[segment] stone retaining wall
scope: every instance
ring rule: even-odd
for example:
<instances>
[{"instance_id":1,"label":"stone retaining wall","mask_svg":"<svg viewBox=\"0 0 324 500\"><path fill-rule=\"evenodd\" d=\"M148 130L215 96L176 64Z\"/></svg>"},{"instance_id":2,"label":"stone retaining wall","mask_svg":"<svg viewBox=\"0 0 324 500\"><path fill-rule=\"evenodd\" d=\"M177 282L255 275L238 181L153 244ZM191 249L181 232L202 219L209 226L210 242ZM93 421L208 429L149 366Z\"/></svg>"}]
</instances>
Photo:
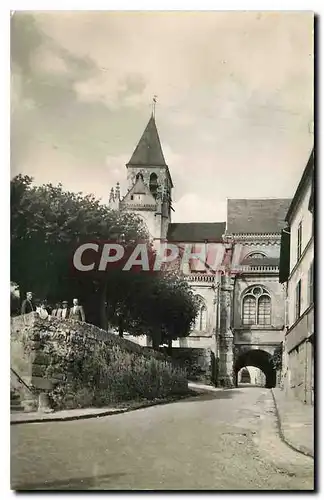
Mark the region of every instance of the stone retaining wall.
<instances>
[{"instance_id":1,"label":"stone retaining wall","mask_svg":"<svg viewBox=\"0 0 324 500\"><path fill-rule=\"evenodd\" d=\"M54 318L42 321L34 312L28 315L11 318L11 366L28 386L32 387L36 400L41 395L47 396L50 406L54 409L59 409L109 405L121 401L159 398L174 394L185 394L188 388L185 370L163 354L140 346L89 324L71 320L61 320Z\"/></svg>"}]
</instances>

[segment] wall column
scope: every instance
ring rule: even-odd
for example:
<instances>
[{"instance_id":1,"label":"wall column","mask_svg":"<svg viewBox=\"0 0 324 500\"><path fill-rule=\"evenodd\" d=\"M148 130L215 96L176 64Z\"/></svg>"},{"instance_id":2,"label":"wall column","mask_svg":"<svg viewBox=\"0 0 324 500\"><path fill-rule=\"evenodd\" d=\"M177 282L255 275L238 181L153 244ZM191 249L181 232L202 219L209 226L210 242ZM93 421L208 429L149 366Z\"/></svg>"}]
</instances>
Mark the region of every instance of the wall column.
<instances>
[{"instance_id":1,"label":"wall column","mask_svg":"<svg viewBox=\"0 0 324 500\"><path fill-rule=\"evenodd\" d=\"M231 277L224 275L221 280L221 299L220 304L221 308L219 346L220 350L220 364L219 381L221 386L228 388L234 387L234 376L233 363L234 359L233 352L233 346L234 340L231 325L233 301L233 290L234 288Z\"/></svg>"}]
</instances>

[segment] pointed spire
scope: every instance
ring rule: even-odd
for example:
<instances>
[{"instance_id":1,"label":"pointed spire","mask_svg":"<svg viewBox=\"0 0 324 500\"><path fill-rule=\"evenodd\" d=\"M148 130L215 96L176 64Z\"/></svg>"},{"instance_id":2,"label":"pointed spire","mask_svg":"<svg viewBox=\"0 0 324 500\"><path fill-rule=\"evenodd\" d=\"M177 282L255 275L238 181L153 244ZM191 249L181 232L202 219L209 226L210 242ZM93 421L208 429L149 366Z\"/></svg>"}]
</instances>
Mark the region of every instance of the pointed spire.
<instances>
[{"instance_id":1,"label":"pointed spire","mask_svg":"<svg viewBox=\"0 0 324 500\"><path fill-rule=\"evenodd\" d=\"M112 187L111 189L109 199L109 203L111 203L115 201L114 189Z\"/></svg>"},{"instance_id":2,"label":"pointed spire","mask_svg":"<svg viewBox=\"0 0 324 500\"><path fill-rule=\"evenodd\" d=\"M166 166L166 164L163 153L154 117L153 113L137 146L127 166L131 165L136 166Z\"/></svg>"},{"instance_id":3,"label":"pointed spire","mask_svg":"<svg viewBox=\"0 0 324 500\"><path fill-rule=\"evenodd\" d=\"M116 200L120 200L120 186L119 182L117 182L115 190L115 198Z\"/></svg>"}]
</instances>

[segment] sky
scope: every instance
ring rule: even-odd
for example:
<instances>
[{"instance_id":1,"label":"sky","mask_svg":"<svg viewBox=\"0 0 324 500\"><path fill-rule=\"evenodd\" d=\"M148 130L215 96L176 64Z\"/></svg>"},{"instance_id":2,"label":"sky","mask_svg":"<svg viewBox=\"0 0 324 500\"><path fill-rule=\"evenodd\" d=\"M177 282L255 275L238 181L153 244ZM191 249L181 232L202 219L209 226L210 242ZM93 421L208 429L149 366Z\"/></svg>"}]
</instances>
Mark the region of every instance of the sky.
<instances>
[{"instance_id":1,"label":"sky","mask_svg":"<svg viewBox=\"0 0 324 500\"><path fill-rule=\"evenodd\" d=\"M34 178L36 184L61 182L67 190L94 194L108 204L110 189L120 182L122 194L126 192L126 165L150 117L153 96L157 94L156 121L165 157L173 180L173 222L226 221L226 198L292 198L308 159L313 143L313 14L309 12L136 12L82 11L16 12L11 19L11 175L26 174Z\"/></svg>"}]
</instances>

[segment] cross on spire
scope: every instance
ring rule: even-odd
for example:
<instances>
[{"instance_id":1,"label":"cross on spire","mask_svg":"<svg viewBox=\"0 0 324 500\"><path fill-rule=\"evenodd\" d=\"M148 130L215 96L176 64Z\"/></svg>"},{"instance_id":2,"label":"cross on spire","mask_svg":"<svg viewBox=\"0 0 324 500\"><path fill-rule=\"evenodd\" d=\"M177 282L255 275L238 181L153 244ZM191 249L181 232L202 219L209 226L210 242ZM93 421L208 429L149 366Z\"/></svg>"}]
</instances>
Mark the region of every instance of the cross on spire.
<instances>
[{"instance_id":1,"label":"cross on spire","mask_svg":"<svg viewBox=\"0 0 324 500\"><path fill-rule=\"evenodd\" d=\"M157 99L157 95L154 95L152 101L152 115L154 119L155 117L155 110Z\"/></svg>"}]
</instances>

